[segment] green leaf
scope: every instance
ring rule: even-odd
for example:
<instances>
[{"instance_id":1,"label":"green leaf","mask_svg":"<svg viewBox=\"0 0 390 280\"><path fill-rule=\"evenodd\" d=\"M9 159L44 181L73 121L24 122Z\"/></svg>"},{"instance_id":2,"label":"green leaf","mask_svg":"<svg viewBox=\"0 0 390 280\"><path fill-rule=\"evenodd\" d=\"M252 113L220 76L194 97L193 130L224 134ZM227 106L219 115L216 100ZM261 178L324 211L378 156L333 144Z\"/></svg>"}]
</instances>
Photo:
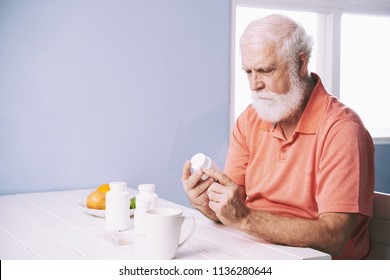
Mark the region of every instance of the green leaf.
<instances>
[{"instance_id":1,"label":"green leaf","mask_svg":"<svg viewBox=\"0 0 390 280\"><path fill-rule=\"evenodd\" d=\"M130 209L135 209L136 207L136 197L132 197L130 200Z\"/></svg>"}]
</instances>

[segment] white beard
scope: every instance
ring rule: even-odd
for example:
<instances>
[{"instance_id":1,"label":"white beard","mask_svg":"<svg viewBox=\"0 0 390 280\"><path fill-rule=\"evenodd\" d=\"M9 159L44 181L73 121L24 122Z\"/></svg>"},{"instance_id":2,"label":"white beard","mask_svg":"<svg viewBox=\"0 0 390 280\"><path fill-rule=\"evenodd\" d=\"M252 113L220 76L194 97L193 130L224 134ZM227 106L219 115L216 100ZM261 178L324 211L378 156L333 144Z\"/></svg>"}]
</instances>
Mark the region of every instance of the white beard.
<instances>
[{"instance_id":1,"label":"white beard","mask_svg":"<svg viewBox=\"0 0 390 280\"><path fill-rule=\"evenodd\" d=\"M296 112L300 110L303 103L305 96L304 85L295 74L290 73L291 77L290 83L291 85L290 90L286 93L276 93L269 91L265 90L261 90L256 92L252 92L252 96L253 106L256 110L260 118L266 121L273 122L277 122L288 119L288 118L293 116Z\"/></svg>"}]
</instances>

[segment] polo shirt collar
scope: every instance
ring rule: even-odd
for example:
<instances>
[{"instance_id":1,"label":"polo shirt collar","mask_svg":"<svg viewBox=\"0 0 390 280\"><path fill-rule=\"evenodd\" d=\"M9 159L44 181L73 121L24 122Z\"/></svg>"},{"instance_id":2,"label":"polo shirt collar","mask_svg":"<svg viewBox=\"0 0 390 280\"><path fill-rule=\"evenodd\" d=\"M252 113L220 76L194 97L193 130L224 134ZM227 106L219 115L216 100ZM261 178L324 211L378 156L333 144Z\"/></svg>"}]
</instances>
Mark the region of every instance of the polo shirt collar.
<instances>
[{"instance_id":1,"label":"polo shirt collar","mask_svg":"<svg viewBox=\"0 0 390 280\"><path fill-rule=\"evenodd\" d=\"M297 132L305 134L315 134L319 125L321 119L326 108L327 104L328 93L326 92L319 76L314 73L310 74L318 80L314 88L307 104L295 130Z\"/></svg>"},{"instance_id":2,"label":"polo shirt collar","mask_svg":"<svg viewBox=\"0 0 390 280\"><path fill-rule=\"evenodd\" d=\"M275 137L285 140L285 138L283 132L278 124L279 123L269 122L262 120L260 124L260 129L267 131L272 135Z\"/></svg>"},{"instance_id":3,"label":"polo shirt collar","mask_svg":"<svg viewBox=\"0 0 390 280\"><path fill-rule=\"evenodd\" d=\"M269 132L273 130L274 128L274 124L271 122L266 121L262 120L261 119L260 127L262 130L269 131Z\"/></svg>"}]
</instances>

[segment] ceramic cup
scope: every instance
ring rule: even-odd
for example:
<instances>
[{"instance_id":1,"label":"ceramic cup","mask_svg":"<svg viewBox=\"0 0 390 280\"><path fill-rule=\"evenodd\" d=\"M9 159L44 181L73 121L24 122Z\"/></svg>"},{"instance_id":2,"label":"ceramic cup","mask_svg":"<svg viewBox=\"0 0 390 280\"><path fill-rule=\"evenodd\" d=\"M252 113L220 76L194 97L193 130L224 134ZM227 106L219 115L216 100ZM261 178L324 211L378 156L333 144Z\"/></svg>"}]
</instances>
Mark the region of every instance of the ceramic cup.
<instances>
[{"instance_id":1,"label":"ceramic cup","mask_svg":"<svg viewBox=\"0 0 390 280\"><path fill-rule=\"evenodd\" d=\"M150 259L173 259L175 256L177 251L184 243L190 239L195 229L195 221L192 216L184 215L181 210L172 208L155 208L146 211L144 216L146 228L146 237L147 257ZM180 239L183 222L187 219L192 221L192 226L190 231L187 236L181 242Z\"/></svg>"}]
</instances>

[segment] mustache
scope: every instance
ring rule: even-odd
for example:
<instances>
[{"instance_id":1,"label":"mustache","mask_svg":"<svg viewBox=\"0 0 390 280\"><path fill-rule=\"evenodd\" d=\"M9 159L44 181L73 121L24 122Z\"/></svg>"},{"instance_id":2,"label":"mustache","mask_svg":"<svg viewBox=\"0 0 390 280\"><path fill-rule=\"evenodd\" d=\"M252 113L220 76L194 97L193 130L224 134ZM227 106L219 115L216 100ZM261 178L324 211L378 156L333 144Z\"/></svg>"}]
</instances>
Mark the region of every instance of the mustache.
<instances>
[{"instance_id":1,"label":"mustache","mask_svg":"<svg viewBox=\"0 0 390 280\"><path fill-rule=\"evenodd\" d=\"M252 91L252 98L259 100L267 101L271 102L276 101L280 101L284 99L285 98L285 94L282 94L276 93L266 90L262 89L264 90L256 91Z\"/></svg>"}]
</instances>

